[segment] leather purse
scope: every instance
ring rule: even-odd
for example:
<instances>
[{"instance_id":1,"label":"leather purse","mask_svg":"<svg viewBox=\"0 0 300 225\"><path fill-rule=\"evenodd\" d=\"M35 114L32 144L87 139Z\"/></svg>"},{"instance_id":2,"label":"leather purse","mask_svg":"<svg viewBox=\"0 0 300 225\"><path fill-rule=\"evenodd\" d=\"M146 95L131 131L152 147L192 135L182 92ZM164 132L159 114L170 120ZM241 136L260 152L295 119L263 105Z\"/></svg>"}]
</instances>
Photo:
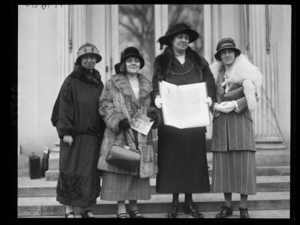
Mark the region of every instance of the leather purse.
<instances>
[{"instance_id":1,"label":"leather purse","mask_svg":"<svg viewBox=\"0 0 300 225\"><path fill-rule=\"evenodd\" d=\"M106 158L106 162L113 165L130 170L136 170L138 169L140 165L141 155L139 150L137 149L133 149L127 146L118 145L115 142L109 151ZM129 132L128 132L132 139L134 140L130 134ZM137 148L137 145L135 141L136 146Z\"/></svg>"},{"instance_id":2,"label":"leather purse","mask_svg":"<svg viewBox=\"0 0 300 225\"><path fill-rule=\"evenodd\" d=\"M222 101L230 101L239 99L245 96L243 91L243 87L241 86L237 88L228 92L229 93L224 94L222 98Z\"/></svg>"}]
</instances>

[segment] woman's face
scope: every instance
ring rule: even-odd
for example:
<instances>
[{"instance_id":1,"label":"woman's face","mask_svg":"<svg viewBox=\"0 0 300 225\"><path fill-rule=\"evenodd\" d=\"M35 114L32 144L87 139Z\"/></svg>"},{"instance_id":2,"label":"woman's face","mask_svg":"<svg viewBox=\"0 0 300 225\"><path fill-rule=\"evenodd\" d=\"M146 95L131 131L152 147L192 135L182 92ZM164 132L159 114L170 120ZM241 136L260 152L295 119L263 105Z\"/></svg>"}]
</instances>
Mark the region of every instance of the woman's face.
<instances>
[{"instance_id":1,"label":"woman's face","mask_svg":"<svg viewBox=\"0 0 300 225\"><path fill-rule=\"evenodd\" d=\"M173 39L172 44L174 50L178 52L182 52L186 50L188 46L189 42L189 36L185 33L181 33L177 34Z\"/></svg>"},{"instance_id":2,"label":"woman's face","mask_svg":"<svg viewBox=\"0 0 300 225\"><path fill-rule=\"evenodd\" d=\"M220 55L221 59L224 64L225 65L229 66L232 65L233 61L234 63L235 57L235 52L231 49L225 49L221 51Z\"/></svg>"},{"instance_id":3,"label":"woman's face","mask_svg":"<svg viewBox=\"0 0 300 225\"><path fill-rule=\"evenodd\" d=\"M87 69L93 69L95 67L96 63L96 56L93 54L85 54L87 55L83 55L81 58L81 63L82 67L86 68Z\"/></svg>"},{"instance_id":4,"label":"woman's face","mask_svg":"<svg viewBox=\"0 0 300 225\"><path fill-rule=\"evenodd\" d=\"M126 72L130 74L134 74L138 73L138 72L140 69L140 60L136 57L131 57L127 58L125 62L126 64Z\"/></svg>"}]
</instances>

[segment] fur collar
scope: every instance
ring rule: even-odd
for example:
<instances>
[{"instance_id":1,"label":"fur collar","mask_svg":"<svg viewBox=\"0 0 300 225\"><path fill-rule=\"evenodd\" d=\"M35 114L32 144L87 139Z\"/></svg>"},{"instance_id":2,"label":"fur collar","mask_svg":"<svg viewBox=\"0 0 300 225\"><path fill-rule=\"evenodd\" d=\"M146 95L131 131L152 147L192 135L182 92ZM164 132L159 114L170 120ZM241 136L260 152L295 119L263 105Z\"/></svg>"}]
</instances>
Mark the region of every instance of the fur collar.
<instances>
[{"instance_id":1,"label":"fur collar","mask_svg":"<svg viewBox=\"0 0 300 225\"><path fill-rule=\"evenodd\" d=\"M172 47L167 47L162 54L161 54L155 58L154 65L154 75L157 75L159 80L161 80L165 78L168 74L170 72L172 61L174 54ZM186 55L190 58L195 65L195 68L198 74L202 76L202 73L199 71L206 65L208 65L207 61L193 50L189 47L188 47L186 51Z\"/></svg>"},{"instance_id":2,"label":"fur collar","mask_svg":"<svg viewBox=\"0 0 300 225\"><path fill-rule=\"evenodd\" d=\"M126 75L120 73L115 75L111 77L112 82L117 89L124 95L122 96L129 98L130 100L138 105L141 103L142 104L144 103L146 98L150 96L151 91L153 90L151 82L144 76L143 75L138 73L137 76L139 84L139 99L136 99L136 98L133 92L130 84L128 79L127 79Z\"/></svg>"},{"instance_id":3,"label":"fur collar","mask_svg":"<svg viewBox=\"0 0 300 225\"><path fill-rule=\"evenodd\" d=\"M91 72L80 65L75 65L73 70L72 75L86 82L91 83L97 85L99 85L101 82L101 76L98 70L95 69Z\"/></svg>"},{"instance_id":4,"label":"fur collar","mask_svg":"<svg viewBox=\"0 0 300 225\"><path fill-rule=\"evenodd\" d=\"M262 75L258 68L249 62L248 58L244 54L240 54L235 60L231 70L231 75L226 81L222 83L222 86L228 83L237 83L242 85L244 89L244 93L247 99L248 108L251 110L255 110L257 100L260 98L260 92L262 84ZM224 70L224 64L216 60L210 67L213 74L216 82L220 71Z\"/></svg>"}]
</instances>

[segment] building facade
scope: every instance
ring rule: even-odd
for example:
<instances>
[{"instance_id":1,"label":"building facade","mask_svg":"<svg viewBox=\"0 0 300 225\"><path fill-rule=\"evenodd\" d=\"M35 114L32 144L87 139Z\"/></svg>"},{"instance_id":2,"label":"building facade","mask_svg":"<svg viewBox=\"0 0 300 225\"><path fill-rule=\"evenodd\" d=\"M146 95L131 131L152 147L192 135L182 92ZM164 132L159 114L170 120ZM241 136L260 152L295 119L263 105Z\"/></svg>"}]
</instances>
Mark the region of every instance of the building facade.
<instances>
[{"instance_id":1,"label":"building facade","mask_svg":"<svg viewBox=\"0 0 300 225\"><path fill-rule=\"evenodd\" d=\"M280 148L290 151L291 121L291 35L292 9L290 5L163 5L132 5L127 7L120 5L51 5L47 6L31 5L18 5L18 138L19 154L28 155L34 152L42 157L44 146L51 148L58 139L57 133L50 120L54 103L64 79L72 72L79 46L87 42L97 45L103 60L95 66L100 73L105 84L114 73L114 66L119 60L121 51L125 48L132 45L139 48L145 59L146 65L142 72L151 80L152 76L152 64L155 56L161 53L157 41L160 36L164 35L170 23L178 21L189 21L200 34L200 40L191 46L206 58L209 63L213 62L216 45L221 38L230 37L234 39L239 49L261 70L263 77L262 98L257 109L254 114L254 119L257 145L264 149ZM208 127L207 140L211 139L211 127Z\"/></svg>"}]
</instances>

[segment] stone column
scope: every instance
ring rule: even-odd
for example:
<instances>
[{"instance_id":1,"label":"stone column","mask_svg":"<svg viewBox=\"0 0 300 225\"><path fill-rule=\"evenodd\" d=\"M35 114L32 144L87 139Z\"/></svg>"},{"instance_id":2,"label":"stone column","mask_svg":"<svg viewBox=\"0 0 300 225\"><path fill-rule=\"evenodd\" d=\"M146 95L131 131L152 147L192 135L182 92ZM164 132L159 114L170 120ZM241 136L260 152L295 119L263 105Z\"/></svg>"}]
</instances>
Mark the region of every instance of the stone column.
<instances>
[{"instance_id":1,"label":"stone column","mask_svg":"<svg viewBox=\"0 0 300 225\"><path fill-rule=\"evenodd\" d=\"M256 138L257 142L282 142L282 138L280 136L279 129L277 125L274 112L277 111L278 103L278 59L275 38L275 34L272 30L276 24L272 23L272 12L270 12L270 6L266 5L249 5L248 15L249 23L249 44L250 60L254 65L258 67L263 75L263 83L261 93L261 97L258 109L254 112Z\"/></svg>"},{"instance_id":2,"label":"stone column","mask_svg":"<svg viewBox=\"0 0 300 225\"><path fill-rule=\"evenodd\" d=\"M278 60L275 38L275 32L271 29L277 26L272 18L272 12L270 6L264 5L207 5L205 8L205 38L205 48L206 46L205 55L211 64L215 60L213 56L216 50L216 45L221 38L230 37L234 39L238 48L240 48L243 54L247 55L250 61L259 68L263 75L263 86L261 91L262 95L258 108L253 114L257 142L270 143L281 143L282 141L276 121L274 113L278 107L278 68L277 64Z\"/></svg>"},{"instance_id":3,"label":"stone column","mask_svg":"<svg viewBox=\"0 0 300 225\"><path fill-rule=\"evenodd\" d=\"M66 77L70 74L73 69L75 61L77 57L77 52L80 46L86 42L86 6L82 5L65 5L58 8L58 12L57 14L58 18L58 22L57 26L58 32L57 40L58 44L58 57L59 79L57 95ZM50 150L49 157L49 168L45 175L47 180L57 180L59 173L59 145L60 141L59 139L54 143L55 147Z\"/></svg>"}]
</instances>

